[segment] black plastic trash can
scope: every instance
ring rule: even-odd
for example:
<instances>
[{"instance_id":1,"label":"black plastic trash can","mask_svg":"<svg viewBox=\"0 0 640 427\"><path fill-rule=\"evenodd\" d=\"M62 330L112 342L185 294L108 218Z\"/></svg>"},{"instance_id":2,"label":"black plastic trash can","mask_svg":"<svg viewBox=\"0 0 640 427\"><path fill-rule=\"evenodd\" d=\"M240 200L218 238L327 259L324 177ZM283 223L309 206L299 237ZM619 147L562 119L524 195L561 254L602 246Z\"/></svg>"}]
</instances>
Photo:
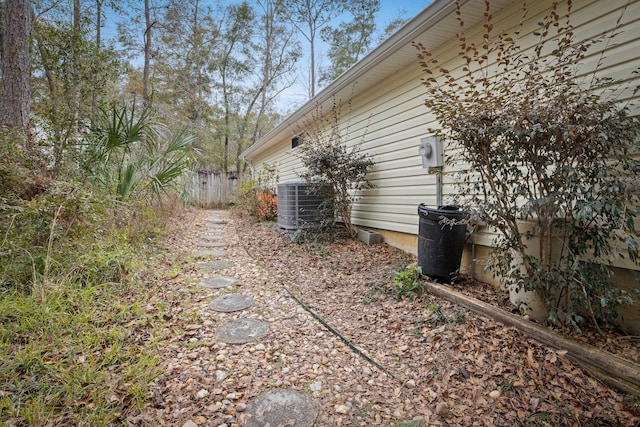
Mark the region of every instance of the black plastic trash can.
<instances>
[{"instance_id":1,"label":"black plastic trash can","mask_svg":"<svg viewBox=\"0 0 640 427\"><path fill-rule=\"evenodd\" d=\"M427 207L423 204L418 205L419 223L418 262L423 274L429 277L449 282L455 277L459 270L466 236L466 224L440 224L443 218L460 221L468 218L468 214L454 206L442 206L437 209Z\"/></svg>"}]
</instances>

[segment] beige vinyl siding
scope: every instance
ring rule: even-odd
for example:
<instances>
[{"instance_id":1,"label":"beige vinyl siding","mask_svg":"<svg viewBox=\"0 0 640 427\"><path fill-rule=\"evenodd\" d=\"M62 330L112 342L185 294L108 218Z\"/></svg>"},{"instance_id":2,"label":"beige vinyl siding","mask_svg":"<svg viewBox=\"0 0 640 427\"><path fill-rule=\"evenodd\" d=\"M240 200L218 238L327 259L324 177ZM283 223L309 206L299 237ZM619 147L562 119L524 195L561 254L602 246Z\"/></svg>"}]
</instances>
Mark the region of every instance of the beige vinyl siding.
<instances>
[{"instance_id":1,"label":"beige vinyl siding","mask_svg":"<svg viewBox=\"0 0 640 427\"><path fill-rule=\"evenodd\" d=\"M435 178L422 169L417 152L419 139L428 134L427 129L436 125L422 103L424 88L418 84L422 74L418 68L408 67L401 77L374 88L374 93L382 95L370 95L362 105L374 104L372 120L376 125L369 130L367 141L363 146L366 151L375 155L376 165L370 177L379 188L367 191L361 201L354 208L354 223L369 227L417 233L418 216L415 209L420 202L435 206ZM640 1L628 4L617 37L606 46L604 42L595 45L579 71L585 74L593 71L600 62L599 75L618 79L628 78L640 64L638 57L640 50L640 32L637 27L640 16ZM614 27L627 1L606 2L596 1L574 7L572 20L577 37L592 38ZM522 46L527 48L537 41L531 34L538 29L538 22L542 21L551 2L534 2L523 27L523 33L531 36L521 38ZM453 71L462 69L462 62L457 58L458 42L453 40L432 53L440 60L443 67ZM495 15L494 24L496 28L507 28L509 32L519 29L519 21L522 15L521 4L516 4ZM446 174L443 178L443 200L446 204L455 193L452 174ZM480 27L468 32L467 40L480 44L484 28ZM488 236L479 237L484 241L491 240L492 232ZM447 170L465 168L464 164ZM468 34L474 34L476 39L470 39ZM601 50L606 47L607 51L603 56Z\"/></svg>"},{"instance_id":2,"label":"beige vinyl siding","mask_svg":"<svg viewBox=\"0 0 640 427\"><path fill-rule=\"evenodd\" d=\"M353 209L353 223L360 226L413 234L418 233L417 205L423 203L433 207L436 203L436 177L422 168L418 150L419 139L429 135L428 128L437 126L432 115L423 104L425 90L420 81L423 76L417 57L414 62L350 99L335 99L341 103L339 115L347 145L360 144L361 150L373 156L376 163L369 177L375 188L364 191ZM631 89L640 84L640 79L631 73L640 67L640 0L603 0L586 1L574 1L572 20L576 37L591 38L612 30L626 6L624 15L617 30L618 34L614 41L598 43L588 53L579 71L587 76L597 67L601 76L628 79L629 86L619 99L623 102L634 99ZM519 43L525 51L531 50L539 38L532 34L539 29L538 22L544 21L552 0L528 2L528 14L520 27L523 14L521 2L516 2L493 15L494 35L501 31L511 33L518 30L522 31ZM281 182L298 178L302 167L291 146L291 138L302 130L302 124L314 119L314 114L309 114L304 119L289 125L291 135L273 147L257 155L252 161L257 168L264 162L278 167ZM457 54L459 48L457 40L451 39L432 52L444 68L462 76L462 63ZM455 192L453 171L467 167L461 164L445 168L443 191L443 203L450 203ZM466 31L467 42L481 43L484 30L480 24ZM494 234L486 233L476 238L484 244L490 243ZM437 35L428 33L420 36L426 40ZM375 68L368 73L377 73Z\"/></svg>"},{"instance_id":3,"label":"beige vinyl siding","mask_svg":"<svg viewBox=\"0 0 640 427\"><path fill-rule=\"evenodd\" d=\"M298 157L293 153L297 149L291 149L291 138L262 153L255 159L254 163L257 173L266 165L273 166L277 168L280 182L295 180L299 179L299 176L294 172L302 169L301 163Z\"/></svg>"},{"instance_id":4,"label":"beige vinyl siding","mask_svg":"<svg viewBox=\"0 0 640 427\"><path fill-rule=\"evenodd\" d=\"M373 156L376 163L369 177L375 188L364 191L361 199L354 205L352 217L353 223L361 226L417 234L418 217L417 212L417 205L423 202L434 206L436 197L435 175L429 175L422 167L421 160L418 154L418 145L421 138L428 135L428 123L433 120L423 104L423 91L420 83L421 71L416 63L382 82L353 101L352 105L359 121L369 123L365 137L360 146L361 150Z\"/></svg>"}]
</instances>

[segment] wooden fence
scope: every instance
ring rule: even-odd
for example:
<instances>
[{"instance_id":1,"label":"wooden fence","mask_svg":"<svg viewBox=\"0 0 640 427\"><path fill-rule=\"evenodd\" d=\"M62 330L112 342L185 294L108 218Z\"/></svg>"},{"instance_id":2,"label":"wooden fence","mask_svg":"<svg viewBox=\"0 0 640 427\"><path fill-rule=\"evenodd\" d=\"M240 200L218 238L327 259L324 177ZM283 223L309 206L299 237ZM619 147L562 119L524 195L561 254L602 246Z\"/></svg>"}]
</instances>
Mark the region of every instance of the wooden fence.
<instances>
[{"instance_id":1,"label":"wooden fence","mask_svg":"<svg viewBox=\"0 0 640 427\"><path fill-rule=\"evenodd\" d=\"M240 184L242 180L236 173L227 172L226 174L219 172L197 171L192 174L189 191L190 201L193 205L205 208L226 208L229 204L234 202L239 190Z\"/></svg>"}]
</instances>

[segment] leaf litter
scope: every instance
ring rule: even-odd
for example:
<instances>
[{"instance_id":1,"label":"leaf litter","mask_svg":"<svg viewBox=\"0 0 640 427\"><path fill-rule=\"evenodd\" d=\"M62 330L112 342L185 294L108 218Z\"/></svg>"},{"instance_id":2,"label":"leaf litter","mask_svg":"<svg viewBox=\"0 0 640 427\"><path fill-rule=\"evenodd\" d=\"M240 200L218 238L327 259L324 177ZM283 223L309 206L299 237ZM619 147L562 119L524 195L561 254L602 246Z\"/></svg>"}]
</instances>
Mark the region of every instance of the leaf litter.
<instances>
[{"instance_id":1,"label":"leaf litter","mask_svg":"<svg viewBox=\"0 0 640 427\"><path fill-rule=\"evenodd\" d=\"M464 425L531 426L634 426L639 424L638 402L598 382L566 358L566 352L553 350L510 328L432 295L423 295L414 299L396 299L390 287L393 274L401 267L415 262L415 257L385 244L371 245L341 237L332 243L298 244L270 222L257 223L235 212L225 212L230 221L224 225L226 249L233 266L219 273L239 279L230 289L216 290L197 285L209 272L199 269L193 257L212 211L193 210L178 225L167 246L174 255L164 268L168 271L181 270L180 277L163 280L161 273L156 285L165 305L161 320L166 326L158 345L163 373L153 382L154 397L139 413L126 421L131 425L228 426L243 425L247 402L271 389L292 388L310 394L321 406L316 426ZM227 345L216 340L215 331L220 324L239 317L269 321L269 332L257 341L242 345ZM207 307L209 302L229 291L253 295L256 301L251 308L235 313L215 313ZM342 339L326 329L286 292L285 287L337 332L391 374L393 378L353 351ZM620 342L621 353L633 353L633 342Z\"/></svg>"}]
</instances>

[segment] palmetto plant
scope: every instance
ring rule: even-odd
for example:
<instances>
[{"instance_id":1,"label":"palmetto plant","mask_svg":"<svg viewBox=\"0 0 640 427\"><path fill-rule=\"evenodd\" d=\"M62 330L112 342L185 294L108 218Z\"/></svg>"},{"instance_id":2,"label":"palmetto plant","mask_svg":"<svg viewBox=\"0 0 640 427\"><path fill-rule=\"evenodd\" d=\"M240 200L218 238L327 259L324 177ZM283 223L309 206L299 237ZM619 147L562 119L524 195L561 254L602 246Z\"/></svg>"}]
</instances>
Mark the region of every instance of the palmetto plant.
<instances>
[{"instance_id":1,"label":"palmetto plant","mask_svg":"<svg viewBox=\"0 0 640 427\"><path fill-rule=\"evenodd\" d=\"M103 120L94 127L90 140L84 167L95 182L113 192L119 200L126 200L136 193L141 197L151 194L158 196L176 189L180 179L192 164L193 158L195 137L184 131L172 132L165 126L151 121L149 109L136 114L135 107L114 107L104 114Z\"/></svg>"}]
</instances>

